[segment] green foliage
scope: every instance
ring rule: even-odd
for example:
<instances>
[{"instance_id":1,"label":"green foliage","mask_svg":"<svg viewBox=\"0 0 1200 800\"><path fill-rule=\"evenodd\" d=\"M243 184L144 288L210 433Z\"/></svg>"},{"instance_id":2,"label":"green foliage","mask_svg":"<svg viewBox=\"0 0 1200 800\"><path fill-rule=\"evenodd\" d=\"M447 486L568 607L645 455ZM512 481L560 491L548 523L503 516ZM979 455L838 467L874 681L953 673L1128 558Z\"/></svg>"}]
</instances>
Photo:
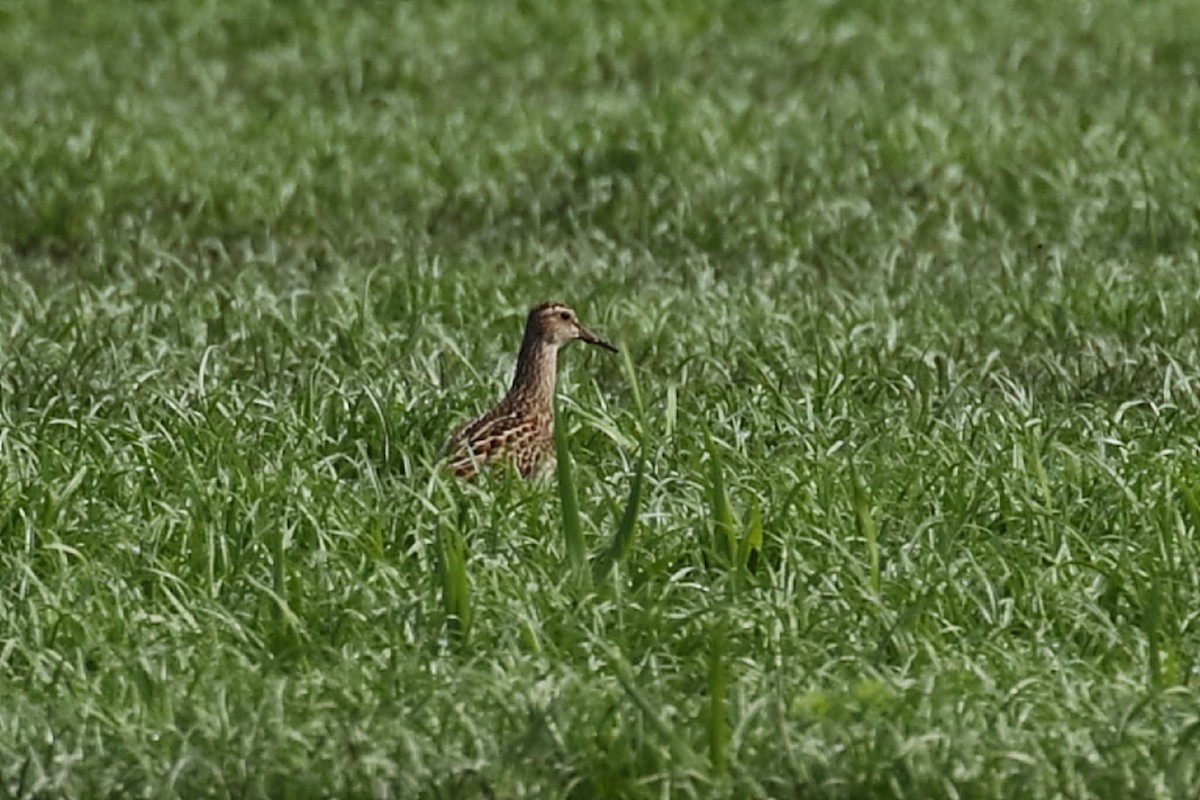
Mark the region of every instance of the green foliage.
<instances>
[{"instance_id":1,"label":"green foliage","mask_svg":"<svg viewBox=\"0 0 1200 800\"><path fill-rule=\"evenodd\" d=\"M1200 50L1200 16L1189 2L795 3L333 2L8 0L0 19L0 797L1189 797L1200 783L1200 548L1200 311ZM460 484L437 466L446 433L505 391L527 308L541 300L568 300L626 359L576 344L560 354L560 480L528 483L496 471Z\"/></svg>"}]
</instances>

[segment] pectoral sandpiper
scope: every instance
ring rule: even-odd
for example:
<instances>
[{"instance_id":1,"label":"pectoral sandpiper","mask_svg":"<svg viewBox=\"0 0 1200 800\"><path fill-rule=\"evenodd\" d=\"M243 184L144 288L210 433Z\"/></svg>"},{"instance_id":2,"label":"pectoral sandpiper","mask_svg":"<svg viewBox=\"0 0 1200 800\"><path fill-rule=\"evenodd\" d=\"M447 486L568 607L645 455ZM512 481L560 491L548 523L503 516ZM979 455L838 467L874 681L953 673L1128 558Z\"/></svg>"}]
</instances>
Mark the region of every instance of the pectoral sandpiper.
<instances>
[{"instance_id":1,"label":"pectoral sandpiper","mask_svg":"<svg viewBox=\"0 0 1200 800\"><path fill-rule=\"evenodd\" d=\"M544 303L532 309L528 316L512 385L505 397L493 408L481 416L458 427L452 432L448 446L451 453L449 467L454 474L468 480L476 475L481 465L507 460L514 464L522 476L530 477L554 450L554 398L558 349L576 339L617 352L617 348L589 331L580 324L573 309L561 303Z\"/></svg>"}]
</instances>

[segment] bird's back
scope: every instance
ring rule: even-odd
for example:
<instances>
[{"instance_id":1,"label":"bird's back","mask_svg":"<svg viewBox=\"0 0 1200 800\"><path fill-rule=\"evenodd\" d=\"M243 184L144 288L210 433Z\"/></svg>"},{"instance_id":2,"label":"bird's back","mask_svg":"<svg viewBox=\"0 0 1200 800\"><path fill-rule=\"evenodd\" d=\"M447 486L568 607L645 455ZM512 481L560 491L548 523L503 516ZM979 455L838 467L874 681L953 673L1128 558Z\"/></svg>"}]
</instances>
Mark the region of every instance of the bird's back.
<instances>
[{"instance_id":1,"label":"bird's back","mask_svg":"<svg viewBox=\"0 0 1200 800\"><path fill-rule=\"evenodd\" d=\"M553 450L553 415L546 411L522 407L506 400L479 417L460 426L451 435L449 444L451 452L449 467L454 474L462 478L473 479L481 466L503 460L510 460L525 478L534 473L539 465Z\"/></svg>"}]
</instances>

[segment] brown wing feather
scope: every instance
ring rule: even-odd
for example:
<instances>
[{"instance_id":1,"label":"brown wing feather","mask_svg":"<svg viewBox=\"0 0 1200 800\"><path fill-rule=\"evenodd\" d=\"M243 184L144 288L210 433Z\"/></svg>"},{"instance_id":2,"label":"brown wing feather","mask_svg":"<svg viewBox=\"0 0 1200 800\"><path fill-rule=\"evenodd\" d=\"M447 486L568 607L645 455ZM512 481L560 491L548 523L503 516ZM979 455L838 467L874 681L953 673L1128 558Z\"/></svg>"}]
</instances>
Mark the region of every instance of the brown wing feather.
<instances>
[{"instance_id":1,"label":"brown wing feather","mask_svg":"<svg viewBox=\"0 0 1200 800\"><path fill-rule=\"evenodd\" d=\"M476 475L480 466L506 459L511 460L524 477L531 475L549 451L548 443L552 442L550 417L542 415L530 416L497 408L457 429L451 438L453 454L449 467L454 474L462 478L471 479Z\"/></svg>"}]
</instances>

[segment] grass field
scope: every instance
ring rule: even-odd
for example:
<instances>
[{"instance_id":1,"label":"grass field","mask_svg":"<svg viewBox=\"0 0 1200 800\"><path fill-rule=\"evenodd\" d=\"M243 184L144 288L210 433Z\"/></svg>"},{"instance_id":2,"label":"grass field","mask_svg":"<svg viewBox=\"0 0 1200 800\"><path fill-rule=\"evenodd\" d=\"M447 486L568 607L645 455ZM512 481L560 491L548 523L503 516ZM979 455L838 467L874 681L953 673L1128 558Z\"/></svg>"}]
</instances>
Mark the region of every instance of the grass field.
<instances>
[{"instance_id":1,"label":"grass field","mask_svg":"<svg viewBox=\"0 0 1200 800\"><path fill-rule=\"evenodd\" d=\"M1192 1L796 2L353 2L9 0L0 18L0 797L435 798L1183 798L1200 796L1200 24ZM574 481L525 483L501 473L461 486L435 467L445 433L505 391L527 308L542 300L565 300L623 356L574 345L562 354L559 392Z\"/></svg>"}]
</instances>

